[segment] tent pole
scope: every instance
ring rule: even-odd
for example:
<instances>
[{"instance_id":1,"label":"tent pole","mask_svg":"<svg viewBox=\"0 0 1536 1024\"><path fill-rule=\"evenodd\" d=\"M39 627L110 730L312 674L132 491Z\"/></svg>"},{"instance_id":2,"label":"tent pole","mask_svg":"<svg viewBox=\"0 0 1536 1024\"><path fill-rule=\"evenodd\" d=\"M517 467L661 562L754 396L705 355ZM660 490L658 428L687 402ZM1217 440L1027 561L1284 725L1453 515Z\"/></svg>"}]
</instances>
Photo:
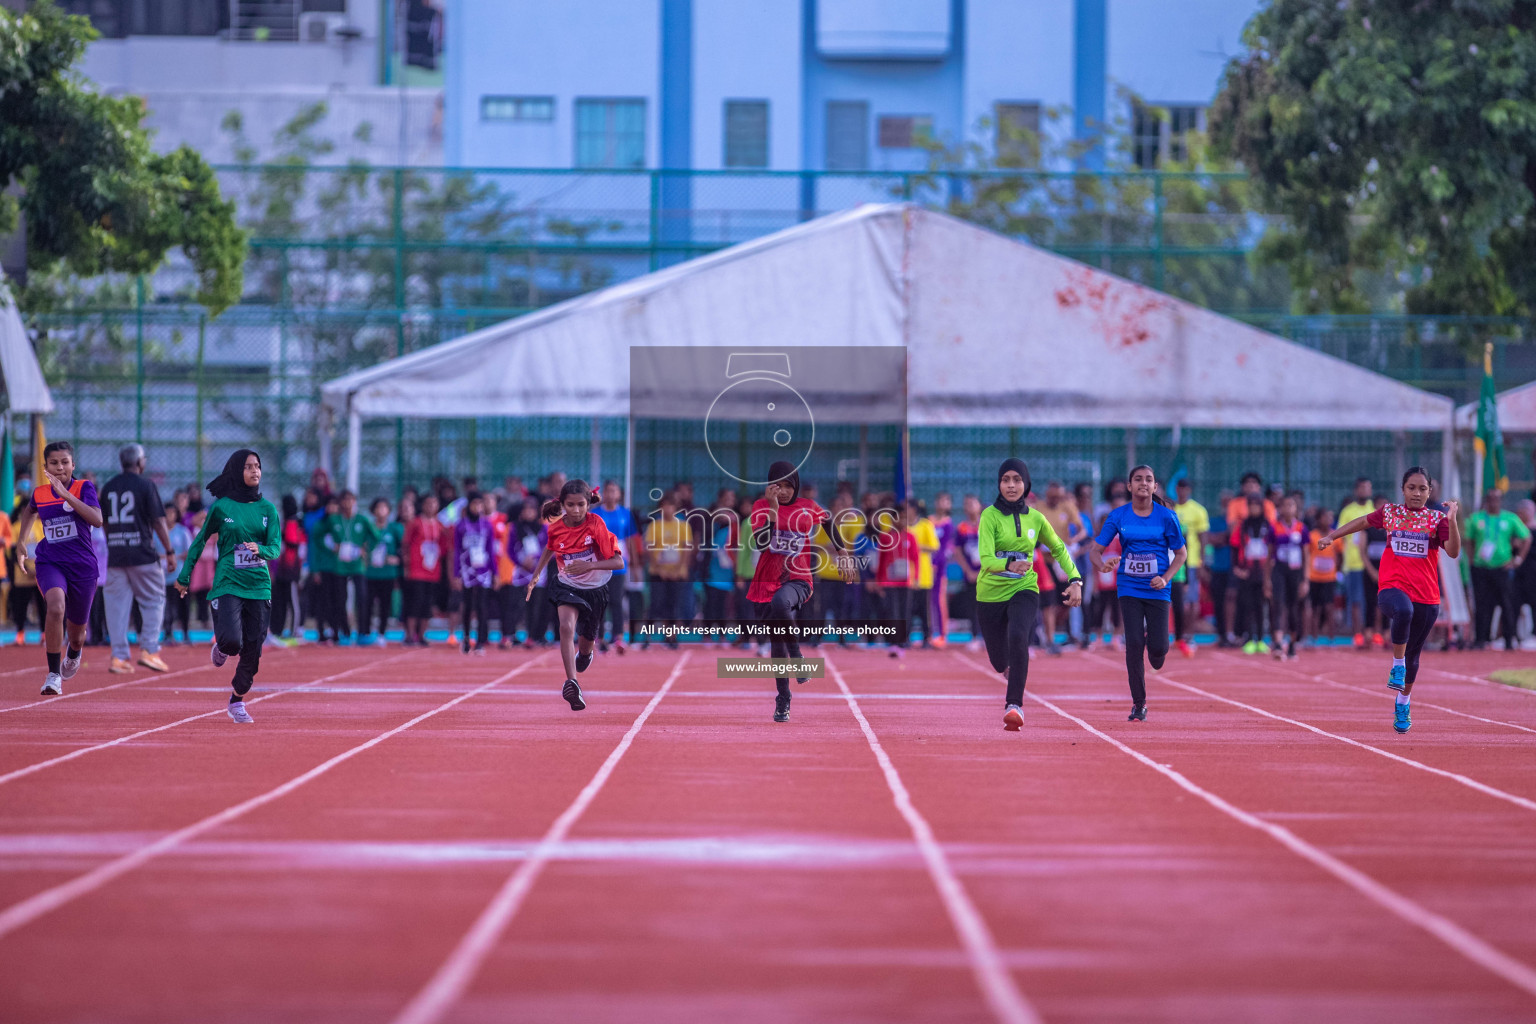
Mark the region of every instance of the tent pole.
<instances>
[{"instance_id":1,"label":"tent pole","mask_svg":"<svg viewBox=\"0 0 1536 1024\"><path fill-rule=\"evenodd\" d=\"M1460 500L1462 491L1457 454L1457 440L1454 415L1453 411L1451 422L1444 428L1442 443L1442 501L1448 497ZM1481 485L1482 460L1474 460L1474 478L1479 488Z\"/></svg>"},{"instance_id":2,"label":"tent pole","mask_svg":"<svg viewBox=\"0 0 1536 1024\"><path fill-rule=\"evenodd\" d=\"M322 407L317 419L319 450L319 464L329 478L334 479L333 468L333 447L331 434L333 414L329 408Z\"/></svg>"},{"instance_id":3,"label":"tent pole","mask_svg":"<svg viewBox=\"0 0 1536 1024\"><path fill-rule=\"evenodd\" d=\"M1137 427L1127 427L1125 431L1126 470L1127 474L1137 463Z\"/></svg>"},{"instance_id":4,"label":"tent pole","mask_svg":"<svg viewBox=\"0 0 1536 1024\"><path fill-rule=\"evenodd\" d=\"M868 491L868 428L866 424L861 424L859 430L859 466L857 484L857 490L860 497Z\"/></svg>"},{"instance_id":5,"label":"tent pole","mask_svg":"<svg viewBox=\"0 0 1536 1024\"><path fill-rule=\"evenodd\" d=\"M601 420L595 416L591 420L590 447L590 474L589 481L593 487L601 488Z\"/></svg>"},{"instance_id":6,"label":"tent pole","mask_svg":"<svg viewBox=\"0 0 1536 1024\"><path fill-rule=\"evenodd\" d=\"M633 486L635 451L635 418L631 412L627 420L625 443L624 488L623 501L632 509L638 506L633 495Z\"/></svg>"},{"instance_id":7,"label":"tent pole","mask_svg":"<svg viewBox=\"0 0 1536 1024\"><path fill-rule=\"evenodd\" d=\"M348 410L348 436L346 485L354 494L358 494L360 483L361 440L362 418L360 412L355 407Z\"/></svg>"}]
</instances>

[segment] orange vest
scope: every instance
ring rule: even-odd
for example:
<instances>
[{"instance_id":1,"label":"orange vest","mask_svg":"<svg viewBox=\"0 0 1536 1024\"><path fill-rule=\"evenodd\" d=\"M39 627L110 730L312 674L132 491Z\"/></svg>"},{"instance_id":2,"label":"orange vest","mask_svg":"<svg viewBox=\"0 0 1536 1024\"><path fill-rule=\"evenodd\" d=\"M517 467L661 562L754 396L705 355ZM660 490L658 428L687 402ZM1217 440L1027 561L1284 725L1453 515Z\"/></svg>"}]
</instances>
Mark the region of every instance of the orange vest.
<instances>
[{"instance_id":1,"label":"orange vest","mask_svg":"<svg viewBox=\"0 0 1536 1024\"><path fill-rule=\"evenodd\" d=\"M64 505L64 500L56 494L51 484L35 488L32 498L32 502L39 510L48 505ZM81 479L73 480L68 489L71 494L78 499L81 497L85 481Z\"/></svg>"}]
</instances>

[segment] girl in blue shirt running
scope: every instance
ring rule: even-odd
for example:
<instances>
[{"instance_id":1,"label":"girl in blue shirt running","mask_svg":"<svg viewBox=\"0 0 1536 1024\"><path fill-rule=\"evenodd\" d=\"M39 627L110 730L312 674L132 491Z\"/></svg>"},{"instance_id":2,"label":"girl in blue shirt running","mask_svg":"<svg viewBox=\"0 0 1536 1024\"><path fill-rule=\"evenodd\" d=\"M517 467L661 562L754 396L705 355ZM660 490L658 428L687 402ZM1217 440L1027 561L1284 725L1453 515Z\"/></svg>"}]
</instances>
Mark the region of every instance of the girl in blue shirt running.
<instances>
[{"instance_id":1,"label":"girl in blue shirt running","mask_svg":"<svg viewBox=\"0 0 1536 1024\"><path fill-rule=\"evenodd\" d=\"M1128 677L1133 703L1129 721L1144 721L1147 715L1143 651L1154 669L1161 670L1169 649L1170 581L1184 563L1187 556L1182 528L1176 515L1157 494L1155 474L1149 466L1139 464L1129 475L1130 503L1110 511L1090 548L1090 558L1096 571L1103 573L1117 571L1117 595L1124 626ZM1105 547L1118 535L1122 554L1104 559Z\"/></svg>"}]
</instances>

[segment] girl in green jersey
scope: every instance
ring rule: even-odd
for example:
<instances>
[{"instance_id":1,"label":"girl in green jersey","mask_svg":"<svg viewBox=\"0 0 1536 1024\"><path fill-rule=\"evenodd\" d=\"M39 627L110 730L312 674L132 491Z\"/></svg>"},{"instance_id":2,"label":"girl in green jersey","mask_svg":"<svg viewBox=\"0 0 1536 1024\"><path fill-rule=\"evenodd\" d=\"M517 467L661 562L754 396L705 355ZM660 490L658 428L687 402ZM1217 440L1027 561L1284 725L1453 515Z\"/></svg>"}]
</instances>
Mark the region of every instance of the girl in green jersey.
<instances>
[{"instance_id":1,"label":"girl in green jersey","mask_svg":"<svg viewBox=\"0 0 1536 1024\"><path fill-rule=\"evenodd\" d=\"M248 724L252 722L243 700L252 686L269 626L271 607L271 576L266 562L280 556L281 518L275 506L258 492L262 471L260 456L250 449L240 449L230 457L220 475L208 484L207 491L216 499L208 511L202 528L194 539L175 585L182 596L186 595L192 570L210 537L217 536L219 554L210 598L214 613L215 637L210 659L215 666L222 666L231 655L239 657L227 712L235 723Z\"/></svg>"},{"instance_id":2,"label":"girl in green jersey","mask_svg":"<svg viewBox=\"0 0 1536 1024\"><path fill-rule=\"evenodd\" d=\"M1042 514L1026 504L1031 485L1027 464L1015 457L1003 461L998 472L998 495L993 504L982 511L978 526L978 558L980 565L977 583L976 616L992 668L1007 675L1004 722L1005 730L1018 732L1023 722L1021 706L1027 678L1029 646L1039 608L1039 587L1033 566L1035 546L1044 544L1068 578L1063 600L1069 608L1081 606L1082 579L1065 545Z\"/></svg>"}]
</instances>

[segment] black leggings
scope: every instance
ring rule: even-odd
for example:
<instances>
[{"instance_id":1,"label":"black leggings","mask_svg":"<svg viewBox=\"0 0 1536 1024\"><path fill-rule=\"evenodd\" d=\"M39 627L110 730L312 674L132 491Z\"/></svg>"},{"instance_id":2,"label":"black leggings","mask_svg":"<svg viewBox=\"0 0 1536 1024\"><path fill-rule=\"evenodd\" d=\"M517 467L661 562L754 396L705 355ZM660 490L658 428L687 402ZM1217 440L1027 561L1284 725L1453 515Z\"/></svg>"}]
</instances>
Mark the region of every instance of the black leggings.
<instances>
[{"instance_id":1,"label":"black leggings","mask_svg":"<svg viewBox=\"0 0 1536 1024\"><path fill-rule=\"evenodd\" d=\"M499 624L503 643L516 643L516 634L521 627L526 614L525 587L506 584L496 591L500 604Z\"/></svg>"},{"instance_id":2,"label":"black leggings","mask_svg":"<svg viewBox=\"0 0 1536 1024\"><path fill-rule=\"evenodd\" d=\"M1272 631L1277 634L1288 632L1294 642L1304 638L1303 601L1300 595L1300 587L1304 577L1303 570L1277 564L1272 567L1271 622Z\"/></svg>"},{"instance_id":3,"label":"black leggings","mask_svg":"<svg viewBox=\"0 0 1536 1024\"><path fill-rule=\"evenodd\" d=\"M1406 684L1411 685L1415 680L1423 647L1438 617L1439 604L1416 604L1401 590L1394 588L1380 590L1378 597L1378 607L1389 625L1392 644L1405 644Z\"/></svg>"},{"instance_id":4,"label":"black leggings","mask_svg":"<svg viewBox=\"0 0 1536 1024\"><path fill-rule=\"evenodd\" d=\"M292 602L293 581L274 579L272 583L272 609L269 626L274 636L281 636L287 628ZM167 624L171 621L170 617L171 605L167 603ZM295 631L298 631L301 624L295 621Z\"/></svg>"},{"instance_id":5,"label":"black leggings","mask_svg":"<svg viewBox=\"0 0 1536 1024\"><path fill-rule=\"evenodd\" d=\"M1039 610L1039 593L1032 590L1021 590L1005 601L975 603L978 627L984 641L989 661L997 672L1008 672L1005 706L1022 704L1027 681L1029 662L1029 647Z\"/></svg>"},{"instance_id":6,"label":"black leggings","mask_svg":"<svg viewBox=\"0 0 1536 1024\"><path fill-rule=\"evenodd\" d=\"M470 635L472 618L478 617L478 628L477 638L479 649L487 648L489 641L489 627L488 614L490 589L483 586L465 586L462 590L462 632L461 649L467 652L470 648Z\"/></svg>"},{"instance_id":7,"label":"black leggings","mask_svg":"<svg viewBox=\"0 0 1536 1024\"><path fill-rule=\"evenodd\" d=\"M371 578L366 580L366 600L360 609L359 620L359 632L367 634L375 633L371 623L377 622L377 634L382 638L386 631L393 608L393 597L396 583L395 579Z\"/></svg>"},{"instance_id":8,"label":"black leggings","mask_svg":"<svg viewBox=\"0 0 1536 1024\"><path fill-rule=\"evenodd\" d=\"M1517 609L1512 571L1506 568L1487 568L1472 566L1471 571L1471 582L1473 587L1475 611L1475 641L1484 644L1491 642L1492 619L1495 609L1501 609L1501 634L1507 644L1512 644L1516 634Z\"/></svg>"},{"instance_id":9,"label":"black leggings","mask_svg":"<svg viewBox=\"0 0 1536 1024\"><path fill-rule=\"evenodd\" d=\"M1186 610L1185 606L1186 582L1174 581L1169 584L1174 627L1174 639L1181 641L1186 637Z\"/></svg>"},{"instance_id":10,"label":"black leggings","mask_svg":"<svg viewBox=\"0 0 1536 1024\"><path fill-rule=\"evenodd\" d=\"M1169 649L1169 623L1170 605L1168 601L1125 596L1119 596L1119 603L1124 624L1128 678L1134 705L1143 705L1146 701L1144 655L1154 669L1161 669Z\"/></svg>"},{"instance_id":11,"label":"black leggings","mask_svg":"<svg viewBox=\"0 0 1536 1024\"><path fill-rule=\"evenodd\" d=\"M166 590L166 602L163 620L163 629L166 641L173 640L176 625L181 627L183 641L190 643L190 629L191 597L181 595L174 585L167 585Z\"/></svg>"},{"instance_id":12,"label":"black leggings","mask_svg":"<svg viewBox=\"0 0 1536 1024\"><path fill-rule=\"evenodd\" d=\"M1264 624L1265 611L1263 569L1259 566L1254 566L1249 569L1249 577L1238 580L1237 606L1239 629L1246 639L1252 641L1266 639Z\"/></svg>"},{"instance_id":13,"label":"black leggings","mask_svg":"<svg viewBox=\"0 0 1536 1024\"><path fill-rule=\"evenodd\" d=\"M239 658L232 682L233 692L232 701L239 700L250 690L258 670L263 646L268 632L271 610L271 601L254 599L225 594L213 600L215 638L219 650L227 656Z\"/></svg>"},{"instance_id":14,"label":"black leggings","mask_svg":"<svg viewBox=\"0 0 1536 1024\"><path fill-rule=\"evenodd\" d=\"M796 612L808 602L812 588L802 580L791 580L780 585L768 602L753 602L758 614L758 621L794 624ZM775 638L770 641L771 656L777 659L802 657L798 641L792 638ZM782 696L790 695L789 677L776 677L777 692Z\"/></svg>"}]
</instances>

